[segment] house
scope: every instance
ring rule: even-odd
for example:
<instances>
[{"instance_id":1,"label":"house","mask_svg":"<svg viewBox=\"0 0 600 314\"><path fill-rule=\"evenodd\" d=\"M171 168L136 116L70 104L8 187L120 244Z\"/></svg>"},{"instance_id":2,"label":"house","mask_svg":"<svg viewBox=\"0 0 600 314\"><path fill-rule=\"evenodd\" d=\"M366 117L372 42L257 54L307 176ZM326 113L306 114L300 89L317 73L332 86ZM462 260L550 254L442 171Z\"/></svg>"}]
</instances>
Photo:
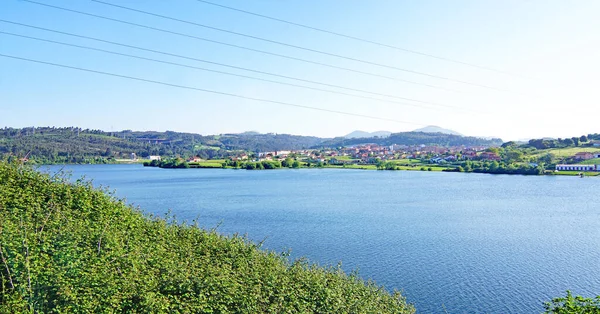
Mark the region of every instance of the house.
<instances>
[{"instance_id":1,"label":"house","mask_svg":"<svg viewBox=\"0 0 600 314\"><path fill-rule=\"evenodd\" d=\"M444 163L447 161L445 160L440 157L435 157L430 159L430 163L435 163L437 164Z\"/></svg>"},{"instance_id":2,"label":"house","mask_svg":"<svg viewBox=\"0 0 600 314\"><path fill-rule=\"evenodd\" d=\"M556 165L556 171L599 171L600 169L600 165L592 165L572 164L560 164Z\"/></svg>"},{"instance_id":3,"label":"house","mask_svg":"<svg viewBox=\"0 0 600 314\"><path fill-rule=\"evenodd\" d=\"M480 158L483 160L493 160L498 161L502 159L495 153L491 152L484 152L480 154Z\"/></svg>"},{"instance_id":4,"label":"house","mask_svg":"<svg viewBox=\"0 0 600 314\"><path fill-rule=\"evenodd\" d=\"M149 160L154 161L152 160L156 160L160 161L161 159L161 157L157 155L150 155L149 158Z\"/></svg>"},{"instance_id":5,"label":"house","mask_svg":"<svg viewBox=\"0 0 600 314\"><path fill-rule=\"evenodd\" d=\"M468 150L470 151L464 151L462 155L463 159L472 159L476 157L477 157L477 153L474 151Z\"/></svg>"},{"instance_id":6,"label":"house","mask_svg":"<svg viewBox=\"0 0 600 314\"><path fill-rule=\"evenodd\" d=\"M574 159L577 160L584 160L593 159L595 155L589 152L579 152L575 154Z\"/></svg>"},{"instance_id":7,"label":"house","mask_svg":"<svg viewBox=\"0 0 600 314\"><path fill-rule=\"evenodd\" d=\"M450 162L452 161L456 161L457 158L455 157L457 156L451 155L448 156L443 159Z\"/></svg>"},{"instance_id":8,"label":"house","mask_svg":"<svg viewBox=\"0 0 600 314\"><path fill-rule=\"evenodd\" d=\"M273 154L273 156L278 156L282 158L284 158L288 156L291 152L292 151L286 150L284 151L275 151Z\"/></svg>"},{"instance_id":9,"label":"house","mask_svg":"<svg viewBox=\"0 0 600 314\"><path fill-rule=\"evenodd\" d=\"M600 140L592 140L591 143L594 147L600 147Z\"/></svg>"}]
</instances>

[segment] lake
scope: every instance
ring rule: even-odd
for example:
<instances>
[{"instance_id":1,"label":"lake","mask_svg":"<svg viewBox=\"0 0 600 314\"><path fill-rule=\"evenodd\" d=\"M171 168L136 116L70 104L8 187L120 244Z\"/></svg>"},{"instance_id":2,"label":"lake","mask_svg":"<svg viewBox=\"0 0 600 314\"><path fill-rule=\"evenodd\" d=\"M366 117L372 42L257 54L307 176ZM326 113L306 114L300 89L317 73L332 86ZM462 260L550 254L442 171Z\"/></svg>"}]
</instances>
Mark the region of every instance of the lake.
<instances>
[{"instance_id":1,"label":"lake","mask_svg":"<svg viewBox=\"0 0 600 314\"><path fill-rule=\"evenodd\" d=\"M316 169L256 171L212 169L164 169L144 167L140 165L82 165L65 167L75 179L84 175L96 185L109 186L121 197L150 213L163 215L170 210L180 221L198 219L202 226L227 234L245 234L255 242L264 241L264 248L281 252L291 250L291 258L304 257L321 265L337 265L340 261L347 272L357 270L363 278L370 278L390 290L398 289L416 306L419 313L538 313L543 311L543 302L565 294L566 289L585 296L600 295L600 178L585 178L554 176L519 176L409 171L380 171ZM57 172L63 166L51 166L48 171Z\"/></svg>"}]
</instances>

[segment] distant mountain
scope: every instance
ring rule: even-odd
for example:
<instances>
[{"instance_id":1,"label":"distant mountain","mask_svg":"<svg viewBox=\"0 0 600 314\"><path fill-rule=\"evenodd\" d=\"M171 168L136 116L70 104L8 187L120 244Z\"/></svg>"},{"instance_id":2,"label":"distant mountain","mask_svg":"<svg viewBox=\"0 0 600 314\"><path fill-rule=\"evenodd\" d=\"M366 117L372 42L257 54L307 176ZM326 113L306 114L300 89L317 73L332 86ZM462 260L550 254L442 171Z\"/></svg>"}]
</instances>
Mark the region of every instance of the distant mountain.
<instances>
[{"instance_id":1,"label":"distant mountain","mask_svg":"<svg viewBox=\"0 0 600 314\"><path fill-rule=\"evenodd\" d=\"M356 130L342 137L349 139L356 138L362 138L381 137L386 137L390 136L393 132L385 131L368 132L357 130Z\"/></svg>"},{"instance_id":2,"label":"distant mountain","mask_svg":"<svg viewBox=\"0 0 600 314\"><path fill-rule=\"evenodd\" d=\"M436 126L431 125L425 127L414 130L411 132L415 132L434 133L438 133L456 135L460 136L464 136L464 135L458 132Z\"/></svg>"}]
</instances>

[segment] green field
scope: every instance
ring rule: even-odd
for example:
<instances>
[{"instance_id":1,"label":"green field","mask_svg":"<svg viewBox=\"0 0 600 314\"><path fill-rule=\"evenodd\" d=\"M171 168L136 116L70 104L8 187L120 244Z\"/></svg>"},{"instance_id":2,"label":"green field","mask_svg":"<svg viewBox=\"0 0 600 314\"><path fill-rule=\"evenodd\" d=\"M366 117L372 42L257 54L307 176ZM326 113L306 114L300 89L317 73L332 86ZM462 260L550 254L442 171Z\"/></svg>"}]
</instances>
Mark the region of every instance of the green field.
<instances>
[{"instance_id":1,"label":"green field","mask_svg":"<svg viewBox=\"0 0 600 314\"><path fill-rule=\"evenodd\" d=\"M339 160L357 160L355 159L350 156L334 156L336 157L331 157L336 159Z\"/></svg>"},{"instance_id":2,"label":"green field","mask_svg":"<svg viewBox=\"0 0 600 314\"><path fill-rule=\"evenodd\" d=\"M422 162L418 159L400 159L396 160L393 160L391 161L397 164L419 164Z\"/></svg>"},{"instance_id":3,"label":"green field","mask_svg":"<svg viewBox=\"0 0 600 314\"><path fill-rule=\"evenodd\" d=\"M558 148L539 150L532 156L538 156L550 153L558 157L570 157L574 156L577 152L583 152L600 153L600 147L571 147L567 148Z\"/></svg>"},{"instance_id":4,"label":"green field","mask_svg":"<svg viewBox=\"0 0 600 314\"><path fill-rule=\"evenodd\" d=\"M584 160L586 161L576 162L579 164L600 164L600 158L593 158L595 159Z\"/></svg>"},{"instance_id":5,"label":"green field","mask_svg":"<svg viewBox=\"0 0 600 314\"><path fill-rule=\"evenodd\" d=\"M349 165L327 165L323 166L326 168L330 168L349 169L353 169L372 170L377 170L377 169L376 165L362 165L353 164Z\"/></svg>"},{"instance_id":6,"label":"green field","mask_svg":"<svg viewBox=\"0 0 600 314\"><path fill-rule=\"evenodd\" d=\"M580 171L560 171L558 172L554 172L554 175L560 175L575 176L580 175L578 174L583 173ZM600 172L583 172L584 173L584 176L599 176L600 174Z\"/></svg>"}]
</instances>

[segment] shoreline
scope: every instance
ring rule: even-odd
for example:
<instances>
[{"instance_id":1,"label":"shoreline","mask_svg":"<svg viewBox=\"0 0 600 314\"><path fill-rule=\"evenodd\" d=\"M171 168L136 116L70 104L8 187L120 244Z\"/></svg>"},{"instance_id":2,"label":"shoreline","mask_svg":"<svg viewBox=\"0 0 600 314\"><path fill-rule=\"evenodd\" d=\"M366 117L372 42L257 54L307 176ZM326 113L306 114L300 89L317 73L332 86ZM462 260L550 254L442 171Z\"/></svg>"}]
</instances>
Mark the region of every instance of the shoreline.
<instances>
[{"instance_id":1,"label":"shoreline","mask_svg":"<svg viewBox=\"0 0 600 314\"><path fill-rule=\"evenodd\" d=\"M319 167L300 167L296 168L286 167L282 167L270 169L247 169L239 167L223 167L214 162L215 166L207 166L189 165L189 167L171 167L149 166L144 166L147 167L166 169L219 169L242 170L253 171L276 170L290 170L313 169L327 169L350 170L383 171L400 171L423 172L434 172L471 173L498 175L513 175L536 176L580 176L581 172L586 177L595 177L600 176L600 172L589 172L567 171L553 172L547 171L542 174L503 173L499 173L476 171L455 171L456 168L433 166L434 167L417 166L413 167L399 166L399 169L377 169L376 165L360 165L349 167L326 165ZM100 166L105 165L143 165L143 161L127 162L120 161L113 163L98 164L88 163L71 163L49 164L35 164L35 166L47 166L70 165L96 165Z\"/></svg>"}]
</instances>

